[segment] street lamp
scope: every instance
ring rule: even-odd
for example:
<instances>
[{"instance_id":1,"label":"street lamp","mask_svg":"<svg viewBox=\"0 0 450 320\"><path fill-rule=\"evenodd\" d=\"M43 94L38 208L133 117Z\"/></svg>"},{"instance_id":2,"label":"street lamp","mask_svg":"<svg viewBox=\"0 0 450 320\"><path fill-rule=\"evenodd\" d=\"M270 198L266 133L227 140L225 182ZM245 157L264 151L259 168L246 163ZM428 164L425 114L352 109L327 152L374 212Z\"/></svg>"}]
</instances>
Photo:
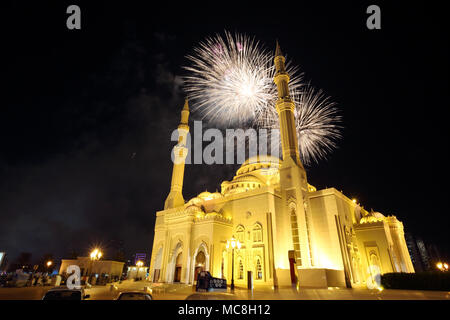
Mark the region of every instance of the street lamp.
<instances>
[{"instance_id":1,"label":"street lamp","mask_svg":"<svg viewBox=\"0 0 450 320\"><path fill-rule=\"evenodd\" d=\"M48 272L53 263L52 261L47 261L46 265L47 267L47 272Z\"/></svg>"},{"instance_id":2,"label":"street lamp","mask_svg":"<svg viewBox=\"0 0 450 320\"><path fill-rule=\"evenodd\" d=\"M92 252L91 250L90 257L91 262L90 264L91 266L90 268L89 281L92 275L93 261L98 260L102 257L102 253L99 249L95 248Z\"/></svg>"},{"instance_id":3,"label":"street lamp","mask_svg":"<svg viewBox=\"0 0 450 320\"><path fill-rule=\"evenodd\" d=\"M232 236L231 240L228 240L227 243L226 248L229 249L231 245L232 251L232 273L231 288L230 286L232 292L234 292L234 250L236 246L238 250L241 248L241 243Z\"/></svg>"},{"instance_id":4,"label":"street lamp","mask_svg":"<svg viewBox=\"0 0 450 320\"><path fill-rule=\"evenodd\" d=\"M99 260L101 258L102 254L102 252L98 249L97 248L93 250L90 255L91 260Z\"/></svg>"},{"instance_id":5,"label":"street lamp","mask_svg":"<svg viewBox=\"0 0 450 320\"><path fill-rule=\"evenodd\" d=\"M436 265L436 266L439 270L445 272L443 271L448 271L448 264L446 263L438 262Z\"/></svg>"}]
</instances>

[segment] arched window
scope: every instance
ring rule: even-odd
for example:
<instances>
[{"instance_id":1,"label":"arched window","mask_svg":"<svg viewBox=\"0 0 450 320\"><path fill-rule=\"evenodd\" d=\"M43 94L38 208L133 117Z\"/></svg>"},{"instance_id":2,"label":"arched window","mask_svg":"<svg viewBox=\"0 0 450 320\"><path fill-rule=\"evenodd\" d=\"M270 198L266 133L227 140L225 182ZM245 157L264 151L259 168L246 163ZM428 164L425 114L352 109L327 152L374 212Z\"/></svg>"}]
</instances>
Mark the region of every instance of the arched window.
<instances>
[{"instance_id":1,"label":"arched window","mask_svg":"<svg viewBox=\"0 0 450 320\"><path fill-rule=\"evenodd\" d=\"M257 280L261 280L262 278L262 270L261 261L259 257L258 257L256 261L256 278Z\"/></svg>"},{"instance_id":2,"label":"arched window","mask_svg":"<svg viewBox=\"0 0 450 320\"><path fill-rule=\"evenodd\" d=\"M239 225L236 230L236 236L237 240L238 240L243 244L245 239L244 238L245 230L243 226L241 225Z\"/></svg>"},{"instance_id":3,"label":"arched window","mask_svg":"<svg viewBox=\"0 0 450 320\"><path fill-rule=\"evenodd\" d=\"M244 270L243 266L242 259L239 259L239 264L238 279L242 280L243 278L244 280Z\"/></svg>"},{"instance_id":4,"label":"arched window","mask_svg":"<svg viewBox=\"0 0 450 320\"><path fill-rule=\"evenodd\" d=\"M258 222L253 228L253 242L262 242L262 228L260 224Z\"/></svg>"}]
</instances>

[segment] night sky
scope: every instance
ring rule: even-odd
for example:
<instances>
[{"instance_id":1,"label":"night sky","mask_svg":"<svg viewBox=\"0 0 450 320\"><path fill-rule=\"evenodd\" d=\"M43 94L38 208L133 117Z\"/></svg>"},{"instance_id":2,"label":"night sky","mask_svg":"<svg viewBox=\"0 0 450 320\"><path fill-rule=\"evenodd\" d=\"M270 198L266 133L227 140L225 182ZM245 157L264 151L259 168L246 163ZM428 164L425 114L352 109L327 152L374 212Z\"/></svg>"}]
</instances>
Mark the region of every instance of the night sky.
<instances>
[{"instance_id":1,"label":"night sky","mask_svg":"<svg viewBox=\"0 0 450 320\"><path fill-rule=\"evenodd\" d=\"M395 215L404 223L406 231L435 243L444 253L449 251L448 229L450 218L446 185L449 181L447 153L449 124L447 119L449 81L448 38L444 31L444 8L427 4L341 1L332 4L316 1L277 2L278 5L260 2L250 5L213 0L207 5L167 3L167 7L153 7L152 2L110 1L75 1L2 2L0 31L3 54L1 72L2 82L0 132L0 251L6 251L12 261L22 251L32 252L34 261L47 252L59 258L67 257L72 249L85 256L92 245L100 244L110 256L107 246L110 240L123 240L127 257L136 252L151 252L155 212L162 209L169 190L172 166L170 152L174 143L170 141L170 133L177 126L184 98L181 77L186 73L181 67L189 62L185 57L200 40L226 30L253 35L268 48L275 48L275 39L279 41L283 51L305 73L305 77L337 102L344 120L343 138L329 159L307 169L309 183L319 188L334 187L359 200L365 208ZM185 172L184 198L188 199L203 191L220 189L221 181L231 179L239 165L189 165ZM375 3L381 7L382 30L366 29L366 7ZM72 3L81 7L81 30L68 30L66 9ZM189 120L200 119L194 112Z\"/></svg>"}]
</instances>

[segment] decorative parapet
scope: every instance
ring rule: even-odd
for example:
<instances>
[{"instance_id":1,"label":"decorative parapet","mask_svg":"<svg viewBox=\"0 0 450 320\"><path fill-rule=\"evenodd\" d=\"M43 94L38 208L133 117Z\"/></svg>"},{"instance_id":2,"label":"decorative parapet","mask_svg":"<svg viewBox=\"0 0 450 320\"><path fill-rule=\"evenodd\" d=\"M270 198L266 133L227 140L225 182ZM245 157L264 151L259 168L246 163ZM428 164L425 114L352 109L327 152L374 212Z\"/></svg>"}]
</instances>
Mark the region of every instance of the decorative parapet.
<instances>
[{"instance_id":1,"label":"decorative parapet","mask_svg":"<svg viewBox=\"0 0 450 320\"><path fill-rule=\"evenodd\" d=\"M215 212L210 212L212 213L208 213L203 216L199 216L195 217L194 221L197 222L215 221L230 224L232 224L232 219L230 218L225 217L219 213Z\"/></svg>"},{"instance_id":2,"label":"decorative parapet","mask_svg":"<svg viewBox=\"0 0 450 320\"><path fill-rule=\"evenodd\" d=\"M384 219L383 218L379 218L369 215L362 218L361 219L359 223L361 224L374 223L379 222L383 222Z\"/></svg>"},{"instance_id":3,"label":"decorative parapet","mask_svg":"<svg viewBox=\"0 0 450 320\"><path fill-rule=\"evenodd\" d=\"M177 208L172 208L164 210L158 211L156 212L156 216L161 216L170 215L174 213L176 214L182 212L184 212L185 209L184 204L183 206L175 207Z\"/></svg>"}]
</instances>

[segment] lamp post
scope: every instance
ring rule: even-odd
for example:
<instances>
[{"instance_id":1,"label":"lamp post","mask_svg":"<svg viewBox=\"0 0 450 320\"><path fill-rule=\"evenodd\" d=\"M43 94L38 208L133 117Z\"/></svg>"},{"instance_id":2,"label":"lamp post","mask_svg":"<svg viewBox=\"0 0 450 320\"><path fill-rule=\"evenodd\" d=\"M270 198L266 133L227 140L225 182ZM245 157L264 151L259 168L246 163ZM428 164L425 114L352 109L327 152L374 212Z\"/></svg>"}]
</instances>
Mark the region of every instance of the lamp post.
<instances>
[{"instance_id":1,"label":"lamp post","mask_svg":"<svg viewBox=\"0 0 450 320\"><path fill-rule=\"evenodd\" d=\"M49 271L51 266L52 266L53 262L51 261L47 261L46 265L47 267L47 273Z\"/></svg>"},{"instance_id":2,"label":"lamp post","mask_svg":"<svg viewBox=\"0 0 450 320\"><path fill-rule=\"evenodd\" d=\"M90 254L90 258L91 262L90 265L89 281L92 275L93 261L101 259L102 253L99 249L95 248Z\"/></svg>"},{"instance_id":3,"label":"lamp post","mask_svg":"<svg viewBox=\"0 0 450 320\"><path fill-rule=\"evenodd\" d=\"M439 270L444 272L447 271L448 271L448 265L447 263L439 262L436 265L436 266Z\"/></svg>"},{"instance_id":4,"label":"lamp post","mask_svg":"<svg viewBox=\"0 0 450 320\"><path fill-rule=\"evenodd\" d=\"M241 248L241 244L240 241L235 239L233 235L232 238L229 240L227 242L226 248L229 249L231 245L232 251L232 276L231 285L230 287L232 292L234 292L234 250L236 246L238 250Z\"/></svg>"}]
</instances>

